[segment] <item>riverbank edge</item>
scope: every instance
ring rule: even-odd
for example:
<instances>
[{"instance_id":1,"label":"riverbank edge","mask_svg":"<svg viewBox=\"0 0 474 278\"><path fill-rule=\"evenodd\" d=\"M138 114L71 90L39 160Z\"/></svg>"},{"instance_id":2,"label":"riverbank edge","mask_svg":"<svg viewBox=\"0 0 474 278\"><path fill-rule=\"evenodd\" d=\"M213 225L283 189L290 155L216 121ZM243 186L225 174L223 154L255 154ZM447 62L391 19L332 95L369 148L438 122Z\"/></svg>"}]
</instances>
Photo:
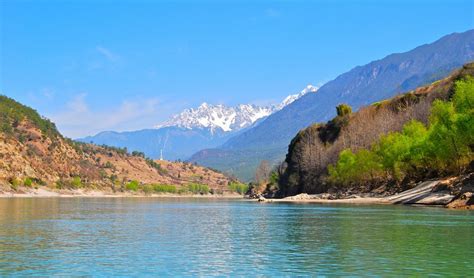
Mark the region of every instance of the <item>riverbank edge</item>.
<instances>
[{"instance_id":1,"label":"riverbank edge","mask_svg":"<svg viewBox=\"0 0 474 278\"><path fill-rule=\"evenodd\" d=\"M38 187L40 188L22 188L16 192L10 191L2 192L0 189L0 199L13 198L136 198L144 198L142 197L151 198L191 198L224 199L243 199L244 197L236 193L234 194L173 194L169 193L151 194L147 194L136 192L116 192L104 191L93 189L61 190L53 190L53 189Z\"/></svg>"},{"instance_id":2,"label":"riverbank edge","mask_svg":"<svg viewBox=\"0 0 474 278\"><path fill-rule=\"evenodd\" d=\"M387 196L370 194L363 194L359 195L355 194L342 198L336 198L334 195L326 193L312 195L304 193L279 199L273 198L266 199L262 196L256 200L260 202L281 203L305 203L328 204L368 204L395 205L399 204L408 205L435 206L453 209L474 209L474 195L471 189L461 192L455 196L445 185L452 183L453 178L444 179L430 180L420 183L413 188L396 194Z\"/></svg>"},{"instance_id":3,"label":"riverbank edge","mask_svg":"<svg viewBox=\"0 0 474 278\"><path fill-rule=\"evenodd\" d=\"M310 195L305 193L300 194L283 198L264 198L250 199L250 201L256 201L264 203L284 203L327 204L347 204L370 205L376 204L381 205L395 205L400 204L407 205L434 206L455 209L474 209L474 205L468 201L474 198L472 192L468 192L460 196L451 195L448 190L435 190L438 186L448 180L433 180L423 182L413 188L394 195L386 196L375 196L353 195L343 198L337 198L327 193ZM173 194L169 193L147 194L136 192L119 192L103 191L95 189L72 189L60 190L40 187L38 188L30 188L24 187L16 191L0 191L0 199L15 198L175 198L226 199L246 199L245 197L236 193L230 194Z\"/></svg>"}]
</instances>

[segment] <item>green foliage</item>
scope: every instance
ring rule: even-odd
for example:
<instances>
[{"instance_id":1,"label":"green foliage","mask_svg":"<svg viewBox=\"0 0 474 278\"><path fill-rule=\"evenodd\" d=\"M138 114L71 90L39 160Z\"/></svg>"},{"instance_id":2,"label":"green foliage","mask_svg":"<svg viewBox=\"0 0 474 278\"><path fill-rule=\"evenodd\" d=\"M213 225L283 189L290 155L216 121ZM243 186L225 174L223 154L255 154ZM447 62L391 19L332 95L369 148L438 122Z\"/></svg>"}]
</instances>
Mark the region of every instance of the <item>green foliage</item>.
<instances>
[{"instance_id":1,"label":"green foliage","mask_svg":"<svg viewBox=\"0 0 474 278\"><path fill-rule=\"evenodd\" d=\"M203 184L195 183L191 183L189 184L188 185L188 191L194 194L208 194L210 191L208 186Z\"/></svg>"},{"instance_id":2,"label":"green foliage","mask_svg":"<svg viewBox=\"0 0 474 278\"><path fill-rule=\"evenodd\" d=\"M130 154L133 156L135 156L145 158L145 154L143 152L135 151L134 151Z\"/></svg>"},{"instance_id":3,"label":"green foliage","mask_svg":"<svg viewBox=\"0 0 474 278\"><path fill-rule=\"evenodd\" d=\"M81 178L78 176L76 176L71 179L63 179L61 178L60 180L56 181L56 188L61 189L77 189L83 187L83 184Z\"/></svg>"},{"instance_id":4,"label":"green foliage","mask_svg":"<svg viewBox=\"0 0 474 278\"><path fill-rule=\"evenodd\" d=\"M83 185L80 177L79 176L75 176L71 181L71 186L74 188L81 188Z\"/></svg>"},{"instance_id":5,"label":"green foliage","mask_svg":"<svg viewBox=\"0 0 474 278\"><path fill-rule=\"evenodd\" d=\"M135 180L131 180L133 181L128 182L125 187L127 189L125 190L133 191L137 191L139 187L139 182Z\"/></svg>"},{"instance_id":6,"label":"green foliage","mask_svg":"<svg viewBox=\"0 0 474 278\"><path fill-rule=\"evenodd\" d=\"M329 166L329 172L331 180L334 182L345 185L352 183L360 183L372 178L378 177L381 173L381 164L377 156L372 152L368 150L361 150L354 154L349 148L340 153L339 160L335 166Z\"/></svg>"},{"instance_id":7,"label":"green foliage","mask_svg":"<svg viewBox=\"0 0 474 278\"><path fill-rule=\"evenodd\" d=\"M162 184L154 184L153 187L153 191L159 193L176 193L177 191L177 190L176 186L172 185Z\"/></svg>"},{"instance_id":8,"label":"green foliage","mask_svg":"<svg viewBox=\"0 0 474 278\"><path fill-rule=\"evenodd\" d=\"M242 195L246 193L248 191L249 187L247 184L244 184L236 182L231 182L229 185L230 190L234 192L236 192Z\"/></svg>"},{"instance_id":9,"label":"green foliage","mask_svg":"<svg viewBox=\"0 0 474 278\"><path fill-rule=\"evenodd\" d=\"M128 150L125 146L124 148L109 146L104 144L100 146L107 151L115 152L120 155L128 155Z\"/></svg>"},{"instance_id":10,"label":"green foliage","mask_svg":"<svg viewBox=\"0 0 474 278\"><path fill-rule=\"evenodd\" d=\"M337 112L337 116L328 122L324 125L314 125L311 128L317 127L318 135L321 141L325 143L333 143L338 137L343 127L347 126L349 122L349 117L352 112L352 108L348 105L344 104L341 104L336 107Z\"/></svg>"},{"instance_id":11,"label":"green foliage","mask_svg":"<svg viewBox=\"0 0 474 278\"><path fill-rule=\"evenodd\" d=\"M346 104L341 104L336 107L337 112L337 116L342 117L348 115L350 115L352 112L352 107Z\"/></svg>"},{"instance_id":12,"label":"green foliage","mask_svg":"<svg viewBox=\"0 0 474 278\"><path fill-rule=\"evenodd\" d=\"M154 190L153 186L151 185L143 185L142 190L146 195L150 195Z\"/></svg>"},{"instance_id":13,"label":"green foliage","mask_svg":"<svg viewBox=\"0 0 474 278\"><path fill-rule=\"evenodd\" d=\"M30 122L42 132L42 134L51 138L55 138L60 135L56 128L55 124L48 120L42 117L33 109L29 107L25 106L6 96L0 95L0 130L8 134L12 134L15 128L21 121L26 120Z\"/></svg>"},{"instance_id":14,"label":"green foliage","mask_svg":"<svg viewBox=\"0 0 474 278\"><path fill-rule=\"evenodd\" d=\"M408 176L418 176L430 171L435 171L440 174L449 174L458 173L464 170L474 158L473 152L474 132L474 80L471 76L456 82L453 96L451 101L434 101L432 106L429 125L428 127L417 121L412 121L406 124L401 132L393 132L381 137L369 150L362 149L355 153L350 150L342 151L336 164L329 167L329 178L332 182L342 184L358 183L366 181L372 181L381 177L400 181Z\"/></svg>"},{"instance_id":15,"label":"green foliage","mask_svg":"<svg viewBox=\"0 0 474 278\"><path fill-rule=\"evenodd\" d=\"M57 189L62 189L66 188L66 185L63 179L61 179L57 181L56 182L55 184Z\"/></svg>"},{"instance_id":16,"label":"green foliage","mask_svg":"<svg viewBox=\"0 0 474 278\"><path fill-rule=\"evenodd\" d=\"M23 185L27 187L31 187L33 184L33 180L30 178L28 177L23 181Z\"/></svg>"}]
</instances>

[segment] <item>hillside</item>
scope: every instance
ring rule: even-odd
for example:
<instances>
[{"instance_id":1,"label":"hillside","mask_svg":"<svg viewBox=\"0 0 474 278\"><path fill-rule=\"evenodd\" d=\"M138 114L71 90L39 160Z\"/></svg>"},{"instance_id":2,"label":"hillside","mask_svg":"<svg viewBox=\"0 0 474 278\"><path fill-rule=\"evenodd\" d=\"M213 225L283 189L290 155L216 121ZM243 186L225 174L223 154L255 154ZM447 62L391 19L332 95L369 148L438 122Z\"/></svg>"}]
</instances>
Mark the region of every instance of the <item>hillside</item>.
<instances>
[{"instance_id":1,"label":"hillside","mask_svg":"<svg viewBox=\"0 0 474 278\"><path fill-rule=\"evenodd\" d=\"M472 172L473 150L472 141L474 137L472 106L470 102L474 96L474 88L470 85L474 76L474 63L466 65L446 78L396 97L361 108L357 113L351 113L350 107L346 105L338 106L337 116L325 124L314 124L300 131L290 144L286 158L286 169L280 178L279 194L285 196L303 193L319 193L331 191L340 191L369 192L373 190L393 193L409 188L417 182L427 179ZM445 113L454 113L458 106L464 106L461 114L449 116ZM457 99L457 104L450 103L453 98ZM453 143L454 149L450 147Z\"/></svg>"},{"instance_id":2,"label":"hillside","mask_svg":"<svg viewBox=\"0 0 474 278\"><path fill-rule=\"evenodd\" d=\"M230 192L229 185L234 181L220 173L188 163L174 163L163 161L156 161L145 158L144 153L134 152L130 155L126 149L103 147L73 141L62 136L57 130L54 124L48 120L43 118L34 110L4 96L0 96L0 191L14 191L22 187L44 187L52 190L75 189L94 189L112 192L135 191L157 191L205 193L211 191L217 193Z\"/></svg>"},{"instance_id":3,"label":"hillside","mask_svg":"<svg viewBox=\"0 0 474 278\"><path fill-rule=\"evenodd\" d=\"M474 59L474 29L463 33L455 33L444 37L433 43L420 46L408 52L393 54L363 66L359 66L337 77L320 88L316 94L309 94L292 103L280 111L271 115L259 125L242 133L230 139L221 147L211 151L207 150L194 155L190 161L237 174L243 179L249 179L259 161L264 160L278 161L283 160L288 144L298 131L314 123L328 121L336 115L335 107L341 103L347 103L356 111L362 106L386 99L427 84L446 76L453 70ZM233 153L232 161L224 161L219 158L222 154Z\"/></svg>"}]
</instances>

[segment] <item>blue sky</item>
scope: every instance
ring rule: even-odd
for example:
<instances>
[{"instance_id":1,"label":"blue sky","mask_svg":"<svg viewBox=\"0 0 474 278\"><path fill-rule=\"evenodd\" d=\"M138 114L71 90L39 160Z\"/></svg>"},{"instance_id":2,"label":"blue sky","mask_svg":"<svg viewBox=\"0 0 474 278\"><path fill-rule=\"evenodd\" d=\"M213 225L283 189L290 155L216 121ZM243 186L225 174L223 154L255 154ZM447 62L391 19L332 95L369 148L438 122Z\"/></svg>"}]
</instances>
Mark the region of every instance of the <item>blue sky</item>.
<instances>
[{"instance_id":1,"label":"blue sky","mask_svg":"<svg viewBox=\"0 0 474 278\"><path fill-rule=\"evenodd\" d=\"M425 43L430 43L449 33L460 32L473 28L474 8L473 1L279 1L120 1L17 1L1 0L0 5L1 42L0 55L0 92L34 108L57 123L59 128L64 134L73 138L96 133L103 130L131 130L151 127L185 108L196 106L203 102L233 105L241 103L262 104L279 101L287 95L301 90L308 84L321 84L358 65L362 65L395 52L403 52Z\"/></svg>"}]
</instances>

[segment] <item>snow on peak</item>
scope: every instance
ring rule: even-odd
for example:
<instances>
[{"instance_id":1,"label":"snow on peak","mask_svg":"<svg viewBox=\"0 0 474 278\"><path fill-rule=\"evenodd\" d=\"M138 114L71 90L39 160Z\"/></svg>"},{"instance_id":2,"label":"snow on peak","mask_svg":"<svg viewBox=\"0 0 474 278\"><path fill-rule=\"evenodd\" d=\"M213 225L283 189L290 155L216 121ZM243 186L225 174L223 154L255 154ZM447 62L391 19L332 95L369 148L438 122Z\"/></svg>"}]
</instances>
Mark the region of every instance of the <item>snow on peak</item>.
<instances>
[{"instance_id":1,"label":"snow on peak","mask_svg":"<svg viewBox=\"0 0 474 278\"><path fill-rule=\"evenodd\" d=\"M251 104L242 104L234 107L230 107L222 105L214 105L204 102L197 108L186 109L179 114L173 116L167 121L159 125L154 128L173 127L177 127L189 129L198 128L203 128L210 129L212 133L219 129L226 132L236 131L250 126L257 121L266 117L277 111L282 109L299 98L308 93L317 91L319 88L308 84L300 93L288 96L280 104L267 106L259 106Z\"/></svg>"},{"instance_id":2,"label":"snow on peak","mask_svg":"<svg viewBox=\"0 0 474 278\"><path fill-rule=\"evenodd\" d=\"M172 117L171 119L160 125L156 126L156 128L168 127L173 126L190 129L197 128L208 128L214 131L219 128L225 132L235 131L249 126L258 120L269 115L273 112L272 107L264 107L253 105L240 105L233 107L229 107L222 105L213 105L204 103L195 109L193 108L185 110L179 114Z\"/></svg>"},{"instance_id":3,"label":"snow on peak","mask_svg":"<svg viewBox=\"0 0 474 278\"><path fill-rule=\"evenodd\" d=\"M309 93L313 93L317 91L320 88L316 86L314 86L310 84L311 85L306 86L301 92L296 94L290 95L283 100L277 107L277 110L281 110L282 109L288 105L292 103L303 96Z\"/></svg>"}]
</instances>

